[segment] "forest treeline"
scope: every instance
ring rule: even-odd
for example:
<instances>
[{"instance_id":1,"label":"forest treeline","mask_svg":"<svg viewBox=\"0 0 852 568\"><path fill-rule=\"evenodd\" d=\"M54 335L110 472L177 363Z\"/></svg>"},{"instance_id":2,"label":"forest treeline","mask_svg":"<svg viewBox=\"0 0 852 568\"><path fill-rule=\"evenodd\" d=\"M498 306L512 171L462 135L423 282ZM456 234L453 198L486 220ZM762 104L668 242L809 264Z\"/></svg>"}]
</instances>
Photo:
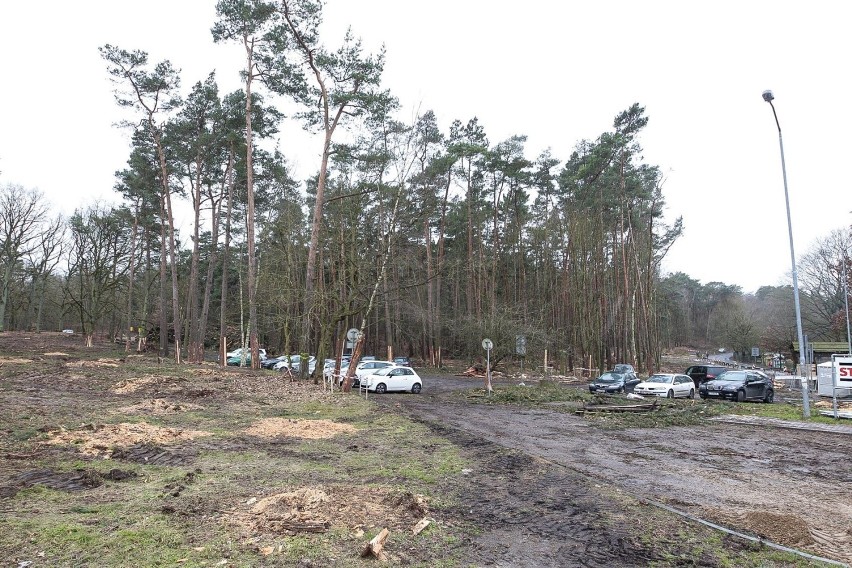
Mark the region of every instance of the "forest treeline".
<instances>
[{"instance_id":1,"label":"forest treeline","mask_svg":"<svg viewBox=\"0 0 852 568\"><path fill-rule=\"evenodd\" d=\"M518 336L526 339L526 356L540 362L545 350L560 368L600 368L621 360L647 371L658 369L663 348L679 345L722 346L749 353L752 346L787 354L796 332L791 286L767 286L750 295L720 281L703 284L682 273L661 274L660 263L683 230L681 219L666 224L661 168L643 160L639 138L649 119L638 103L616 114L611 128L593 140L579 140L570 156L555 157L548 150L530 159L523 134L494 142L476 117L454 121L443 131L434 112L424 112L408 123L400 119L400 101L381 84L385 53L368 54L351 31L332 49L320 34L323 3L307 0L220 0L212 38L245 52L242 90L220 94L214 72L183 92L180 73L169 61L150 62L147 53L105 44L100 52L133 136L127 162L116 174L117 204L95 203L83 206L67 219L54 214L41 192L0 180L0 226L2 230L0 320L3 329L78 329L88 340L100 333L126 341L128 351L143 345L130 340L138 331L159 354L199 362L212 350L241 345L274 353L308 352L322 358L340 351L347 329L362 330L364 353L407 355L438 366L444 358L477 358L484 336L494 340L494 360L515 356ZM837 228L799 260L803 315L810 339L844 340L850 232ZM288 141L278 136L284 121L295 121L316 134L321 158L311 179L296 180L287 160ZM178 211L190 210L190 231L178 230Z\"/></svg>"}]
</instances>

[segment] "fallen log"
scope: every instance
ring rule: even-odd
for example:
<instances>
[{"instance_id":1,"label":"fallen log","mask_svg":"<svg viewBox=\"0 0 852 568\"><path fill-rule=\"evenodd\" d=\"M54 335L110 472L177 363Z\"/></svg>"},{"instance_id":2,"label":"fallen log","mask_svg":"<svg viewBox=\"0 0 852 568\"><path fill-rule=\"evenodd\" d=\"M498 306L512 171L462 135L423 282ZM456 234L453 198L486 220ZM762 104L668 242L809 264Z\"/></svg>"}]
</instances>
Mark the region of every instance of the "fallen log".
<instances>
[{"instance_id":1,"label":"fallen log","mask_svg":"<svg viewBox=\"0 0 852 568\"><path fill-rule=\"evenodd\" d=\"M317 533L322 533L326 531L330 525L327 521L307 521L285 520L279 520L273 519L266 522L269 526L279 531L295 534L304 532Z\"/></svg>"},{"instance_id":2,"label":"fallen log","mask_svg":"<svg viewBox=\"0 0 852 568\"><path fill-rule=\"evenodd\" d=\"M658 404L656 400L650 404L621 405L585 405L576 411L577 413L581 414L587 412L650 412L658 409Z\"/></svg>"},{"instance_id":3,"label":"fallen log","mask_svg":"<svg viewBox=\"0 0 852 568\"><path fill-rule=\"evenodd\" d=\"M364 548L361 553L361 557L365 558L371 556L381 561L385 561L387 558L383 551L384 544L389 535L389 530L385 527L381 532L374 537Z\"/></svg>"},{"instance_id":4,"label":"fallen log","mask_svg":"<svg viewBox=\"0 0 852 568\"><path fill-rule=\"evenodd\" d=\"M486 373L484 368L477 366L473 366L455 376L471 377L484 378Z\"/></svg>"}]
</instances>

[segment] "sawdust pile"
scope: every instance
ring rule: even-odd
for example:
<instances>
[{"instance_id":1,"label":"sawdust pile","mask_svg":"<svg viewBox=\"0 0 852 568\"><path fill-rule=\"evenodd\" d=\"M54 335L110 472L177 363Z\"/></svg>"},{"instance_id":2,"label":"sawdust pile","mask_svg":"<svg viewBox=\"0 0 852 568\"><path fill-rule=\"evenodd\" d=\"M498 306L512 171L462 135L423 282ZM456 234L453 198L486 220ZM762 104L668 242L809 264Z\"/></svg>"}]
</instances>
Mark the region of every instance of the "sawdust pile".
<instances>
[{"instance_id":1,"label":"sawdust pile","mask_svg":"<svg viewBox=\"0 0 852 568\"><path fill-rule=\"evenodd\" d=\"M214 377L219 376L225 374L232 374L225 368L223 369L218 367L216 368L195 368L190 371L193 376L204 377Z\"/></svg>"},{"instance_id":2,"label":"sawdust pile","mask_svg":"<svg viewBox=\"0 0 852 568\"><path fill-rule=\"evenodd\" d=\"M161 378L153 376L149 376L147 377L133 378L120 381L114 385L111 390L113 393L120 394L126 394L135 392L144 386L156 383L161 382Z\"/></svg>"},{"instance_id":3,"label":"sawdust pile","mask_svg":"<svg viewBox=\"0 0 852 568\"><path fill-rule=\"evenodd\" d=\"M7 364L24 364L33 363L32 359L19 358L11 357L0 357L0 366Z\"/></svg>"},{"instance_id":4,"label":"sawdust pile","mask_svg":"<svg viewBox=\"0 0 852 568\"><path fill-rule=\"evenodd\" d=\"M231 514L230 520L241 525L253 534L293 534L311 532L324 532L330 528L346 529L361 537L367 529L386 526L392 530L410 531L414 525L428 514L428 505L424 496L385 488L360 487L356 492L349 486L317 486L300 488L293 491L276 494L258 500L252 499Z\"/></svg>"},{"instance_id":5,"label":"sawdust pile","mask_svg":"<svg viewBox=\"0 0 852 568\"><path fill-rule=\"evenodd\" d=\"M165 415L203 409L204 407L196 404L179 402L174 402L160 398L156 398L120 408L119 412L123 413L136 414Z\"/></svg>"},{"instance_id":6,"label":"sawdust pile","mask_svg":"<svg viewBox=\"0 0 852 568\"><path fill-rule=\"evenodd\" d=\"M340 434L351 434L357 432L356 428L348 424L337 423L329 420L302 420L282 418L268 418L260 421L245 430L246 434L266 438L273 438L281 436L311 439L319 439L330 438Z\"/></svg>"},{"instance_id":7,"label":"sawdust pile","mask_svg":"<svg viewBox=\"0 0 852 568\"><path fill-rule=\"evenodd\" d=\"M820 408L833 409L833 404L834 404L832 400L821 400L814 403L814 407ZM837 405L838 409L844 410L848 410L852 409L852 401L848 401L838 400Z\"/></svg>"},{"instance_id":8,"label":"sawdust pile","mask_svg":"<svg viewBox=\"0 0 852 568\"><path fill-rule=\"evenodd\" d=\"M128 447L138 444L149 444L168 445L190 440L198 437L210 435L209 432L158 427L143 422L134 424L129 423L111 424L86 425L80 430L67 431L63 429L53 432L49 432L49 438L42 443L53 445L75 445L83 455L99 457L110 457L114 449Z\"/></svg>"},{"instance_id":9,"label":"sawdust pile","mask_svg":"<svg viewBox=\"0 0 852 568\"><path fill-rule=\"evenodd\" d=\"M65 363L69 367L77 367L81 368L86 367L98 368L103 367L119 367L120 362L110 359L98 359L96 360L83 360L72 362Z\"/></svg>"}]
</instances>

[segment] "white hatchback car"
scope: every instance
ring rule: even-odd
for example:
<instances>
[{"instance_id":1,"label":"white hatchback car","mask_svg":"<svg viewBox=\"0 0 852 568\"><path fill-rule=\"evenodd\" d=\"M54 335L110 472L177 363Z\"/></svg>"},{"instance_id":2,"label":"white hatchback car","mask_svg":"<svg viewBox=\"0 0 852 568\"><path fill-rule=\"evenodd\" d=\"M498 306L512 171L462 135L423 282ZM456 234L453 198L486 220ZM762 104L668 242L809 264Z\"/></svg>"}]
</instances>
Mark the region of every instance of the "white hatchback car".
<instances>
[{"instance_id":1,"label":"white hatchback car","mask_svg":"<svg viewBox=\"0 0 852 568\"><path fill-rule=\"evenodd\" d=\"M647 396L655 396L671 398L680 397L695 398L695 386L692 378L687 375L679 374L659 373L651 376L646 380L636 385L633 392L640 395Z\"/></svg>"},{"instance_id":2,"label":"white hatchback car","mask_svg":"<svg viewBox=\"0 0 852 568\"><path fill-rule=\"evenodd\" d=\"M355 374L358 379L360 379L368 375L374 374L379 370L389 367L398 366L390 361L369 360L360 362L359 363L356 368Z\"/></svg>"},{"instance_id":3,"label":"white hatchback car","mask_svg":"<svg viewBox=\"0 0 852 568\"><path fill-rule=\"evenodd\" d=\"M391 366L376 371L372 374L365 376L361 379L361 387L370 392L383 393L390 391L400 391L411 392L418 395L422 389L422 381L418 374L410 367L396 366Z\"/></svg>"}]
</instances>

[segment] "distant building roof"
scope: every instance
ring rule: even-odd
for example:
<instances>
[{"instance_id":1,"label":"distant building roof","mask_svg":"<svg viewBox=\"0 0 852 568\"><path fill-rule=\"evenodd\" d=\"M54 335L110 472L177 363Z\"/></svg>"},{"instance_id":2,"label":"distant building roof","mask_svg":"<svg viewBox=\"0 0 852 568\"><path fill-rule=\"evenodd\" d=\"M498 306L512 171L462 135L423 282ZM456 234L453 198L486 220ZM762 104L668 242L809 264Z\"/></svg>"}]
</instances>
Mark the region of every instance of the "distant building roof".
<instances>
[{"instance_id":1,"label":"distant building roof","mask_svg":"<svg viewBox=\"0 0 852 568\"><path fill-rule=\"evenodd\" d=\"M849 350L849 346L847 342L808 342L814 353L846 354ZM792 350L798 353L799 347L799 341L792 342Z\"/></svg>"}]
</instances>

